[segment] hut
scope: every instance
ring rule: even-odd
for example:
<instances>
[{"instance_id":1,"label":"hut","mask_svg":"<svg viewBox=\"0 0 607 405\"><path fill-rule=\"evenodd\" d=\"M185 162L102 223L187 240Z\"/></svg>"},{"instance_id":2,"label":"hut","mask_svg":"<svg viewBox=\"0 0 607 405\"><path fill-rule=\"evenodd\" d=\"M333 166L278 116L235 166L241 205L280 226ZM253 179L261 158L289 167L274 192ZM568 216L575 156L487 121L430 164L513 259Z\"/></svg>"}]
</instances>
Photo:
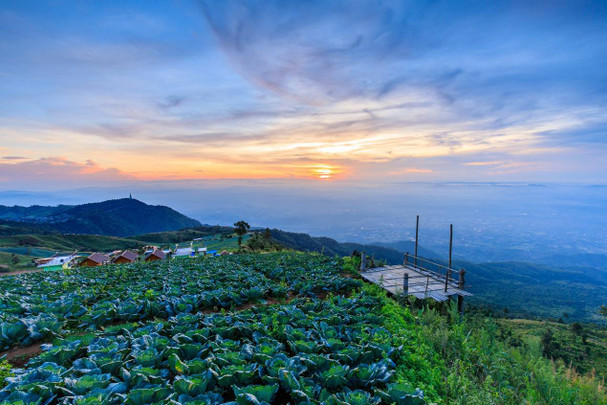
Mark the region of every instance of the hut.
<instances>
[{"instance_id":1,"label":"hut","mask_svg":"<svg viewBox=\"0 0 607 405\"><path fill-rule=\"evenodd\" d=\"M106 264L110 262L110 257L104 254L96 252L87 257L80 265L83 266L94 267Z\"/></svg>"},{"instance_id":2,"label":"hut","mask_svg":"<svg viewBox=\"0 0 607 405\"><path fill-rule=\"evenodd\" d=\"M152 261L161 260L165 259L165 254L162 250L156 249L152 250L150 250L145 252L143 261Z\"/></svg>"},{"instance_id":3,"label":"hut","mask_svg":"<svg viewBox=\"0 0 607 405\"><path fill-rule=\"evenodd\" d=\"M113 259L113 263L120 264L127 263L131 263L137 260L138 258L138 254L129 250L126 250Z\"/></svg>"}]
</instances>

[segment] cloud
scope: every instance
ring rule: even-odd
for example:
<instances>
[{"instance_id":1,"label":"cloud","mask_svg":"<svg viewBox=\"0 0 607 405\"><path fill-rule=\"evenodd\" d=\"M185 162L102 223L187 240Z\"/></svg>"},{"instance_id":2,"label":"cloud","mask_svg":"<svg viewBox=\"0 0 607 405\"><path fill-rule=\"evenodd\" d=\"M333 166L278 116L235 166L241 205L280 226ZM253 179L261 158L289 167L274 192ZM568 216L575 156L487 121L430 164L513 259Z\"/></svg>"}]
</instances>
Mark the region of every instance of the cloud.
<instances>
[{"instance_id":1,"label":"cloud","mask_svg":"<svg viewBox=\"0 0 607 405\"><path fill-rule=\"evenodd\" d=\"M418 174L429 173L433 173L433 170L429 169L415 168L407 168L399 170L386 173L391 176L396 176L404 174Z\"/></svg>"},{"instance_id":2,"label":"cloud","mask_svg":"<svg viewBox=\"0 0 607 405\"><path fill-rule=\"evenodd\" d=\"M243 75L258 85L282 95L312 104L318 104L353 97L388 94L395 85L406 80L391 73L385 79L379 79L393 63L412 58L429 44L419 34L405 3L400 1L370 2L358 2L353 8L352 3L344 1L308 1L304 3L274 0L270 1L201 2L204 14L226 54Z\"/></svg>"},{"instance_id":3,"label":"cloud","mask_svg":"<svg viewBox=\"0 0 607 405\"><path fill-rule=\"evenodd\" d=\"M26 157L18 156L3 156L2 159L5 160L23 160L27 159Z\"/></svg>"},{"instance_id":4,"label":"cloud","mask_svg":"<svg viewBox=\"0 0 607 405\"><path fill-rule=\"evenodd\" d=\"M49 157L33 160L22 161L15 163L0 163L0 186L4 189L60 189L66 187L100 185L106 185L135 180L133 176L114 168L104 168L89 159L83 163L71 161L61 157Z\"/></svg>"},{"instance_id":5,"label":"cloud","mask_svg":"<svg viewBox=\"0 0 607 405\"><path fill-rule=\"evenodd\" d=\"M179 106L185 101L185 97L172 95L172 96L165 97L167 98L161 102L158 103L158 106L162 109L168 109Z\"/></svg>"}]
</instances>

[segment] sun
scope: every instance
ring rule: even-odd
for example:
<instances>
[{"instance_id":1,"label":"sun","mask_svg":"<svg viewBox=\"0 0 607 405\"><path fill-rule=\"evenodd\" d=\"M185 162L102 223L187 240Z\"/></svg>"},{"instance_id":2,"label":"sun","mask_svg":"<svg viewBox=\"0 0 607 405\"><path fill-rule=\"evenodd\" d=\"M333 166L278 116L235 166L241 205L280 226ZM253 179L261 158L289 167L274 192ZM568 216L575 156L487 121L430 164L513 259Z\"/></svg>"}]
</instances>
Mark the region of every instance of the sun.
<instances>
[{"instance_id":1,"label":"sun","mask_svg":"<svg viewBox=\"0 0 607 405\"><path fill-rule=\"evenodd\" d=\"M336 168L329 165L317 165L310 168L312 177L322 180L329 180L333 179L338 172Z\"/></svg>"}]
</instances>

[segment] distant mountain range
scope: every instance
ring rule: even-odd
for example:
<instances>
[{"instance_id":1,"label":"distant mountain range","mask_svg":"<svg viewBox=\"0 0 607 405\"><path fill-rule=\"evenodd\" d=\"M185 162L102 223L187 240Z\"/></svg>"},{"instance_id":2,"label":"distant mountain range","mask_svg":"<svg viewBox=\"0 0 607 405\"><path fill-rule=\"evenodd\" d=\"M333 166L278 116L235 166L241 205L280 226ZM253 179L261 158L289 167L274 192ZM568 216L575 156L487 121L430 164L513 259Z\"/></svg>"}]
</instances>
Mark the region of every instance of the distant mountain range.
<instances>
[{"instance_id":1,"label":"distant mountain range","mask_svg":"<svg viewBox=\"0 0 607 405\"><path fill-rule=\"evenodd\" d=\"M0 221L10 224L15 231L34 233L93 234L97 235L128 236L156 232L172 231L185 228L201 226L200 222L190 218L168 207L149 205L133 198L125 198L81 205L37 206L26 207L18 206L0 206Z\"/></svg>"}]
</instances>

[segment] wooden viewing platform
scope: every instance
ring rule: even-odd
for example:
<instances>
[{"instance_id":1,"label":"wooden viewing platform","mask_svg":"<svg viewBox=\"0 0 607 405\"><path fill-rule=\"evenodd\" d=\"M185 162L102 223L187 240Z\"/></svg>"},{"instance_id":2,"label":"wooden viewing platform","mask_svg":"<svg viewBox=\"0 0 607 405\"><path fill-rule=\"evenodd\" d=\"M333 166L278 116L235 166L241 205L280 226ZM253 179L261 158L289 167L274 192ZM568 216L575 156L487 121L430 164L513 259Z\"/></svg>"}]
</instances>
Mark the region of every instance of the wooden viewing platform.
<instances>
[{"instance_id":1,"label":"wooden viewing platform","mask_svg":"<svg viewBox=\"0 0 607 405\"><path fill-rule=\"evenodd\" d=\"M362 278L379 286L395 296L413 296L420 299L431 299L441 302L446 301L455 296L457 297L459 311L463 312L463 301L465 296L472 296L472 294L464 290L465 286L465 269L456 270L452 268L453 224L450 228L448 266L443 265L418 256L419 226L419 214L416 219L415 244L415 253L412 258L407 251L402 265L392 265L366 269L366 253L361 251L361 263L360 274Z\"/></svg>"},{"instance_id":2,"label":"wooden viewing platform","mask_svg":"<svg viewBox=\"0 0 607 405\"><path fill-rule=\"evenodd\" d=\"M455 270L449 267L418 257L411 263L407 254L403 265L393 265L361 270L361 278L376 284L395 296L413 296L420 299L431 299L441 302L446 301L452 297L457 296L460 312L463 308L463 297L473 295L464 290L465 282L465 270Z\"/></svg>"}]
</instances>

